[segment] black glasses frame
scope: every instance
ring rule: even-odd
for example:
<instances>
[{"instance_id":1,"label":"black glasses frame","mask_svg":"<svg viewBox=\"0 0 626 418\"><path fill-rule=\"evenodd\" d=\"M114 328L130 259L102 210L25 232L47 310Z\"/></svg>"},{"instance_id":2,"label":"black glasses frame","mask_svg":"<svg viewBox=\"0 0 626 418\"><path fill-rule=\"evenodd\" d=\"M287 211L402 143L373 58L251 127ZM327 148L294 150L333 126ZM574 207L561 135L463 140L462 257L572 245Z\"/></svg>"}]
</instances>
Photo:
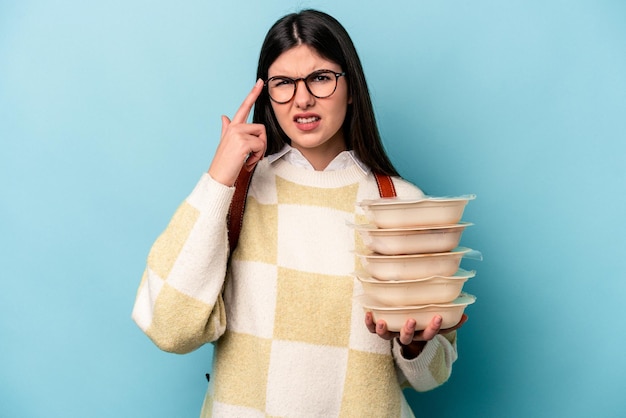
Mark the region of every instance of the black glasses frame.
<instances>
[{"instance_id":1,"label":"black glasses frame","mask_svg":"<svg viewBox=\"0 0 626 418\"><path fill-rule=\"evenodd\" d=\"M327 98L331 96L336 90L339 77L346 76L346 72L336 72L332 70L325 69L321 69L313 72L305 77L296 78L296 79L290 77L284 76L275 76L268 79L264 84L268 91L268 94L271 100L278 104L283 104L287 103L292 100L296 93L298 84L299 81L303 81L308 92L313 96L320 99ZM324 73L332 73L335 77L335 85L331 93L327 94L329 95L321 96L315 95L312 91L307 81L309 78L318 74L322 74ZM274 99L269 92L269 83L273 80L277 79L281 79L286 80L292 82L293 88L293 92L291 96L288 100L284 101L279 101Z\"/></svg>"}]
</instances>

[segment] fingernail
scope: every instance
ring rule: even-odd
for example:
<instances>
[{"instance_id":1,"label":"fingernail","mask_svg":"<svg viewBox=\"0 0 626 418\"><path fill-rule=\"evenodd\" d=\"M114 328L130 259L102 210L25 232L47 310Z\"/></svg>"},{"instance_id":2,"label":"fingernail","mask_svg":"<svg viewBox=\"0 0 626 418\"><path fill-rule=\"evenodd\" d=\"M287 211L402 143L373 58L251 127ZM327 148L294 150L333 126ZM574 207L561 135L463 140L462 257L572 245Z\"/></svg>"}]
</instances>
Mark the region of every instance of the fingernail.
<instances>
[{"instance_id":1,"label":"fingernail","mask_svg":"<svg viewBox=\"0 0 626 418\"><path fill-rule=\"evenodd\" d=\"M442 322L442 318L441 316L437 316L435 319L435 322L437 326L440 326Z\"/></svg>"}]
</instances>

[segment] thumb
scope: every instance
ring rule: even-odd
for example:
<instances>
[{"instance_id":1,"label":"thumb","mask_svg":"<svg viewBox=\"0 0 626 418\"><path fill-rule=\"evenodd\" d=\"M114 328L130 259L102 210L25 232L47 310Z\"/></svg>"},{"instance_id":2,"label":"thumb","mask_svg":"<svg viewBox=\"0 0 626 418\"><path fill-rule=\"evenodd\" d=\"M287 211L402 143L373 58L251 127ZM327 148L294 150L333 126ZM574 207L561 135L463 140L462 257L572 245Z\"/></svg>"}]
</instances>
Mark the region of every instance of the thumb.
<instances>
[{"instance_id":1,"label":"thumb","mask_svg":"<svg viewBox=\"0 0 626 418\"><path fill-rule=\"evenodd\" d=\"M231 122L229 118L227 116L223 115L221 117L222 124L221 133L221 137L223 137L227 129Z\"/></svg>"}]
</instances>

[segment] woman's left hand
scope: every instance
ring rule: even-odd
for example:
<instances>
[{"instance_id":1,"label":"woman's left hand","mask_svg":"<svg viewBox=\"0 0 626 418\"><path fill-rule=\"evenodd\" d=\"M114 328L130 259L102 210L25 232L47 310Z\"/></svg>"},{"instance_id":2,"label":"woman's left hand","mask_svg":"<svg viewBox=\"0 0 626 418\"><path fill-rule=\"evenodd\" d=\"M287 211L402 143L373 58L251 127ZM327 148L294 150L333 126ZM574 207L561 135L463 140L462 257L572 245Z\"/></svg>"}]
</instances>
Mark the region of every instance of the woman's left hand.
<instances>
[{"instance_id":1,"label":"woman's left hand","mask_svg":"<svg viewBox=\"0 0 626 418\"><path fill-rule=\"evenodd\" d=\"M441 329L442 319L440 315L435 315L424 330L416 330L416 323L414 319L408 319L402 328L399 332L388 331L386 322L382 320L374 322L373 316L371 312L367 312L365 316L365 323L368 329L371 333L375 333L385 340L390 340L397 337L403 348L411 348L408 350L402 350L414 354L410 356L412 358L419 354L427 341L432 340L437 334L450 332L461 327L467 319L467 315L463 314L460 321L455 326L445 329Z\"/></svg>"}]
</instances>

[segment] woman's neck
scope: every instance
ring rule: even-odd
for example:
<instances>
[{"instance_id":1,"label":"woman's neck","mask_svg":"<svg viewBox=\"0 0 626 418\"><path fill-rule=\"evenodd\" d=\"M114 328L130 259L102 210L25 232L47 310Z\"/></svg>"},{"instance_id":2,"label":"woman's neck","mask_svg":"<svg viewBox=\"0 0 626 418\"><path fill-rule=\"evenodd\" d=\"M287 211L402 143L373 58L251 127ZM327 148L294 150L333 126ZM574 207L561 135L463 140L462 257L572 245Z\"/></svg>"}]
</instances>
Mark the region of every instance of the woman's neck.
<instances>
[{"instance_id":1,"label":"woman's neck","mask_svg":"<svg viewBox=\"0 0 626 418\"><path fill-rule=\"evenodd\" d=\"M292 143L292 147L298 150L309 162L316 171L323 171L341 152L346 150L345 142L343 140L339 141L329 141L315 148L310 148L302 147Z\"/></svg>"}]
</instances>

